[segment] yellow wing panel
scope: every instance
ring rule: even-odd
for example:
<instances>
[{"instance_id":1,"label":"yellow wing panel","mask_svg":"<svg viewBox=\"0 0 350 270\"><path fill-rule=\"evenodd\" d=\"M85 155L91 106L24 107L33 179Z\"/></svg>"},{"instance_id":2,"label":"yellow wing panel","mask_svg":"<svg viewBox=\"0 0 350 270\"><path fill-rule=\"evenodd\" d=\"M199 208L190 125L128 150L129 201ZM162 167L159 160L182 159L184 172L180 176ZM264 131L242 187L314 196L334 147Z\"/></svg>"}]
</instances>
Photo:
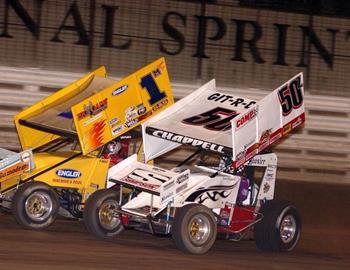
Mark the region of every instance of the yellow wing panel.
<instances>
[{"instance_id":1,"label":"yellow wing panel","mask_svg":"<svg viewBox=\"0 0 350 270\"><path fill-rule=\"evenodd\" d=\"M118 82L114 83L98 93L73 106L72 111L73 117L83 153L86 154L96 149L137 126L153 115L161 111L174 103L174 101L164 57L161 58L139 70Z\"/></svg>"},{"instance_id":2,"label":"yellow wing panel","mask_svg":"<svg viewBox=\"0 0 350 270\"><path fill-rule=\"evenodd\" d=\"M50 117L45 115L45 112L49 110L59 104L69 100L84 90L90 83L95 76L100 77L106 77L106 71L105 67L101 67L96 70L92 72L62 89L22 111L15 116L15 123L21 145L23 150L32 148L33 149L41 146L45 144L58 138L60 136L54 135L51 133L40 130L20 124L20 120L27 120L34 117L41 117L40 114L43 114L44 119Z\"/></svg>"}]
</instances>

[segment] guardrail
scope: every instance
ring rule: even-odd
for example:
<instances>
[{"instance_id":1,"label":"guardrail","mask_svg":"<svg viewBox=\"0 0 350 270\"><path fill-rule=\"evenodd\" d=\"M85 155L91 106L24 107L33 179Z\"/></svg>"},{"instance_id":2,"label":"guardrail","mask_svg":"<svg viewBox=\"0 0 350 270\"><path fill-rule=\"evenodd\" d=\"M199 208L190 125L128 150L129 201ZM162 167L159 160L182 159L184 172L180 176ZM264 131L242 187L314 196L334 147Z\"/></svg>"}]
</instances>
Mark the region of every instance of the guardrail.
<instances>
[{"instance_id":1,"label":"guardrail","mask_svg":"<svg viewBox=\"0 0 350 270\"><path fill-rule=\"evenodd\" d=\"M350 99L327 96L317 96L306 93L305 99L306 111L306 122L305 127L283 142L274 147L274 151L279 155L279 178L318 182L326 182L350 184ZM13 122L13 116L19 111L82 76L82 73L71 73L24 68L0 67L0 127L1 131L0 142L0 147L18 151L19 145ZM258 100L270 92L249 88L243 89L219 87L221 91ZM174 96L179 99L197 88L201 85L193 85L173 83ZM181 150L168 155L160 160L165 166L177 163L188 154L188 150Z\"/></svg>"}]
</instances>

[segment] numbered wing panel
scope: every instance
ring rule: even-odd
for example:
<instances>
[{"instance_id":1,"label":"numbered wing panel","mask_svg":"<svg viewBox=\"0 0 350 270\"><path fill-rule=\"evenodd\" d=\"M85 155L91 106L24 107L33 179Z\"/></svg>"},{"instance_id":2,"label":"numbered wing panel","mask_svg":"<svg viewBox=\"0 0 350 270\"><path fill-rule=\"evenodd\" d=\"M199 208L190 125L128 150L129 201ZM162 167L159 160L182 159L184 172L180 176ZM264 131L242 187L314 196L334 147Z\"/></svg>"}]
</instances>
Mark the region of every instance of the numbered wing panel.
<instances>
[{"instance_id":1,"label":"numbered wing panel","mask_svg":"<svg viewBox=\"0 0 350 270\"><path fill-rule=\"evenodd\" d=\"M142 125L145 154L146 160L151 160L183 144L187 144L229 156L233 156L234 166L238 167L292 130L303 124L305 120L304 99L304 86L302 73L300 73L258 102L253 101L242 97L238 97L216 91L215 80L211 81L162 112Z\"/></svg>"},{"instance_id":2,"label":"numbered wing panel","mask_svg":"<svg viewBox=\"0 0 350 270\"><path fill-rule=\"evenodd\" d=\"M108 142L134 128L143 122L148 118L156 114L169 106L174 102L164 58L161 58L156 61L130 75L122 80L111 84L103 90L77 104L72 107L72 113L82 149L84 154L88 153L100 147Z\"/></svg>"},{"instance_id":3,"label":"numbered wing panel","mask_svg":"<svg viewBox=\"0 0 350 270\"><path fill-rule=\"evenodd\" d=\"M250 109L246 110L241 113L231 121L232 125L233 153L234 167L238 167L290 132L300 126L305 122L304 96L304 87L303 74L300 73L278 88L261 100Z\"/></svg>"},{"instance_id":4,"label":"numbered wing panel","mask_svg":"<svg viewBox=\"0 0 350 270\"><path fill-rule=\"evenodd\" d=\"M143 136L146 160L150 160L167 152L177 147L182 144L187 144L223 154L232 155L232 144L231 125L230 120L244 110L253 106L256 102L249 99L228 94L222 93L216 90L215 80L212 80L161 113L148 121L143 126Z\"/></svg>"},{"instance_id":5,"label":"numbered wing panel","mask_svg":"<svg viewBox=\"0 0 350 270\"><path fill-rule=\"evenodd\" d=\"M67 86L16 115L15 122L21 144L23 149L36 148L41 146L60 137L70 137L79 139L83 153L86 154L96 149L140 124L146 119L163 110L174 102L164 58L161 58L139 70L119 82L106 77L106 69L102 67Z\"/></svg>"}]
</instances>

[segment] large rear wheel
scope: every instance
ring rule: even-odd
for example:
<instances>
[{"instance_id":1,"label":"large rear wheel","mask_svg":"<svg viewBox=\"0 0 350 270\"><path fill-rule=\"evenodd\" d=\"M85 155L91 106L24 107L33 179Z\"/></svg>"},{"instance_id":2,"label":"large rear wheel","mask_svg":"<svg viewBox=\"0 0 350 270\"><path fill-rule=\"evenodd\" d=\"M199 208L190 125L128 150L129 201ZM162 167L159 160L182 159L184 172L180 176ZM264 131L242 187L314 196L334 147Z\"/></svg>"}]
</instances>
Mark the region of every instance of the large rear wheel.
<instances>
[{"instance_id":1,"label":"large rear wheel","mask_svg":"<svg viewBox=\"0 0 350 270\"><path fill-rule=\"evenodd\" d=\"M296 246L300 238L301 230L301 221L300 216L296 208L292 204L287 201L273 200L265 202L260 211L260 212L264 217L255 227L256 244L259 249L266 251L284 252L293 250Z\"/></svg>"},{"instance_id":2,"label":"large rear wheel","mask_svg":"<svg viewBox=\"0 0 350 270\"><path fill-rule=\"evenodd\" d=\"M202 205L198 204L190 204L182 207L177 210L172 227L172 237L177 247L184 252L194 254L204 254L211 248L215 241L217 233L217 227L216 220L214 215L210 209Z\"/></svg>"},{"instance_id":3,"label":"large rear wheel","mask_svg":"<svg viewBox=\"0 0 350 270\"><path fill-rule=\"evenodd\" d=\"M119 210L119 191L115 189L105 189L94 192L88 199L85 205L84 212L84 222L86 227L88 231L94 235L99 238L105 239L109 239L121 233L124 229L119 213L115 210Z\"/></svg>"}]
</instances>

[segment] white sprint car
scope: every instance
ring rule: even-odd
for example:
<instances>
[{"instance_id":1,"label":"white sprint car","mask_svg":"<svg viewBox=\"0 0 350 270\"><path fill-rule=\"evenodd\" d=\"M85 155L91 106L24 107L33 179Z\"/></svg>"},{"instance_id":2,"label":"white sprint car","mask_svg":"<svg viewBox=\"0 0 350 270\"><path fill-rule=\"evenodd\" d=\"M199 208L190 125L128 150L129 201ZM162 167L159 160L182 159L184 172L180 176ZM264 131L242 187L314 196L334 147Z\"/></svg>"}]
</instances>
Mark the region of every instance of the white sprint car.
<instances>
[{"instance_id":1,"label":"white sprint car","mask_svg":"<svg viewBox=\"0 0 350 270\"><path fill-rule=\"evenodd\" d=\"M305 122L303 77L301 72L258 102L217 91L214 79L197 90L146 122L142 126L145 161L152 160L182 145L192 146L197 151L173 169L169 170L139 162L133 155L110 169L108 177L107 189L97 191L89 197L84 210L84 220L88 230L99 238L110 238L120 234L126 227L158 234L171 235L177 247L184 252L195 254L203 254L211 248L217 236L221 235L234 240L241 240L246 233L254 231L256 244L259 249L271 251L290 251L297 245L300 236L301 220L296 208L287 201L274 199L274 192L277 167L277 156L266 151L270 145ZM191 164L197 154L197 162L191 168L184 164Z\"/></svg>"}]
</instances>

